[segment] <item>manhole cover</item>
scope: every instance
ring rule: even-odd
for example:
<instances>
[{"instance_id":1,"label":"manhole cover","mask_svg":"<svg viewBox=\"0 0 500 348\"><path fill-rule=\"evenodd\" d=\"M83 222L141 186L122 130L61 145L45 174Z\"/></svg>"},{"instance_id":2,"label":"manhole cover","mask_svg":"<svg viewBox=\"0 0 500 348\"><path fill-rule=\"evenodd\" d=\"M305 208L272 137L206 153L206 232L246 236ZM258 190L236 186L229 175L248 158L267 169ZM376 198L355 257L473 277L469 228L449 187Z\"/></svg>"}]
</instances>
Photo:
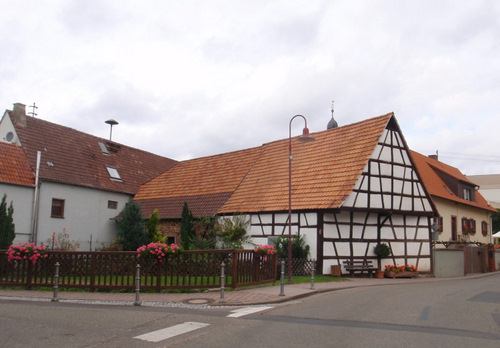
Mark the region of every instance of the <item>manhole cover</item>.
<instances>
[{"instance_id":1,"label":"manhole cover","mask_svg":"<svg viewBox=\"0 0 500 348\"><path fill-rule=\"evenodd\" d=\"M193 299L185 300L184 303L191 304L206 304L212 302L212 300L211 299L201 298L195 298L197 299Z\"/></svg>"}]
</instances>

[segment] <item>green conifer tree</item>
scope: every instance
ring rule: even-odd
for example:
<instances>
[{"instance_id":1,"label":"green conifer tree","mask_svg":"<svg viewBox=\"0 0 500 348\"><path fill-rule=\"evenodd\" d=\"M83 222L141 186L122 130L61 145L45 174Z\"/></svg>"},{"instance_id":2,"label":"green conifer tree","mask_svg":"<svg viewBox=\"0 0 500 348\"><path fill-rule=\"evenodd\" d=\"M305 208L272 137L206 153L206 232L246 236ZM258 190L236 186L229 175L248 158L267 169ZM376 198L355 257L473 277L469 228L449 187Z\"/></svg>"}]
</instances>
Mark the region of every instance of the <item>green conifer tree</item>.
<instances>
[{"instance_id":1,"label":"green conifer tree","mask_svg":"<svg viewBox=\"0 0 500 348\"><path fill-rule=\"evenodd\" d=\"M191 243L195 240L196 236L193 221L193 217L192 213L189 209L187 202L184 202L181 218L181 228L180 232L181 236L181 245L185 250L189 250Z\"/></svg>"},{"instance_id":2,"label":"green conifer tree","mask_svg":"<svg viewBox=\"0 0 500 348\"><path fill-rule=\"evenodd\" d=\"M155 209L148 220L146 222L146 230L148 237L148 241L151 242L163 242L166 238L161 235L159 223L160 223L160 221L158 209Z\"/></svg>"},{"instance_id":3,"label":"green conifer tree","mask_svg":"<svg viewBox=\"0 0 500 348\"><path fill-rule=\"evenodd\" d=\"M12 201L7 208L7 196L5 193L0 204L0 249L8 249L12 243L15 237L15 225L13 222L13 214L14 210Z\"/></svg>"},{"instance_id":4,"label":"green conifer tree","mask_svg":"<svg viewBox=\"0 0 500 348\"><path fill-rule=\"evenodd\" d=\"M145 225L140 206L135 202L130 199L122 211L122 216L118 222L119 225L118 238L123 247L123 250L128 251L134 251L141 246L148 243L148 237L145 230Z\"/></svg>"}]
</instances>

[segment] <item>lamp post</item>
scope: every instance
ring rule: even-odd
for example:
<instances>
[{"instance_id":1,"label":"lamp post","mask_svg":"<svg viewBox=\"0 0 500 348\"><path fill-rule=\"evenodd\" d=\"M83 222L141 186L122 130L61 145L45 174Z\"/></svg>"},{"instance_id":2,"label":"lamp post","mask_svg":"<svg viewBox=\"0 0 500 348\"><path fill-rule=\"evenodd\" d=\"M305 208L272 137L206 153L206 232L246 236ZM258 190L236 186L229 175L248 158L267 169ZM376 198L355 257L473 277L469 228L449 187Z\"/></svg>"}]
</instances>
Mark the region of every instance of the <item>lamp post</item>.
<instances>
[{"instance_id":1,"label":"lamp post","mask_svg":"<svg viewBox=\"0 0 500 348\"><path fill-rule=\"evenodd\" d=\"M291 130L292 122L295 118L300 117L304 119L305 125L302 135L298 139L298 141L304 142L308 142L316 140L310 136L306 118L302 115L296 115L291 118L289 125L289 194L288 201L289 205L288 214L288 223L289 227L288 240L288 280L290 285L292 282L292 224L291 220L292 216L292 153L292 141Z\"/></svg>"}]
</instances>

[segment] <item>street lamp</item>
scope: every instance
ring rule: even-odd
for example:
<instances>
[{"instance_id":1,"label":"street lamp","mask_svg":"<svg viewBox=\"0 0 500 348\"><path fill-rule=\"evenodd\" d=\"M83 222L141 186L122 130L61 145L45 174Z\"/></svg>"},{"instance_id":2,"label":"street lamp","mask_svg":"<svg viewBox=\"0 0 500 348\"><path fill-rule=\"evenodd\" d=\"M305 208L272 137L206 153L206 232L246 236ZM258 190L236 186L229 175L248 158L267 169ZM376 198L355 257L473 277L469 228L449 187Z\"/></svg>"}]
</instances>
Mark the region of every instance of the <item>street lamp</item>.
<instances>
[{"instance_id":1,"label":"street lamp","mask_svg":"<svg viewBox=\"0 0 500 348\"><path fill-rule=\"evenodd\" d=\"M308 142L316 140L310 136L306 118L302 115L296 115L291 118L289 125L289 196L288 223L289 227L288 242L288 280L290 285L292 282L292 225L291 219L292 217L292 158L292 141L291 130L292 122L295 118L300 117L304 119L305 125L302 135L298 139L298 141L304 142Z\"/></svg>"}]
</instances>

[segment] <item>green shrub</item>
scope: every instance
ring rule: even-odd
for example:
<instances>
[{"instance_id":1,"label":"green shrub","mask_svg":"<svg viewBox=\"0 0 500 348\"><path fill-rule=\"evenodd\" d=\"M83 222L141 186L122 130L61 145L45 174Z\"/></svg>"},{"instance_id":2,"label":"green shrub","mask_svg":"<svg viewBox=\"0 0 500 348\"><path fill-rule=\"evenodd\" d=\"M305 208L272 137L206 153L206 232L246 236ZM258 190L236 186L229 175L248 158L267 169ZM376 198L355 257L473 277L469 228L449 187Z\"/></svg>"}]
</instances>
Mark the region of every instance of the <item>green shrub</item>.
<instances>
[{"instance_id":1,"label":"green shrub","mask_svg":"<svg viewBox=\"0 0 500 348\"><path fill-rule=\"evenodd\" d=\"M386 258L390 256L391 254L391 248L385 243L379 243L375 246L374 251L374 252L378 257L382 258Z\"/></svg>"},{"instance_id":2,"label":"green shrub","mask_svg":"<svg viewBox=\"0 0 500 348\"><path fill-rule=\"evenodd\" d=\"M310 251L310 246L306 244L304 236L297 236L295 234L292 238L292 259L307 259L309 255ZM288 259L288 236L281 236L276 239L275 244L277 250L277 254L279 259Z\"/></svg>"}]
</instances>

